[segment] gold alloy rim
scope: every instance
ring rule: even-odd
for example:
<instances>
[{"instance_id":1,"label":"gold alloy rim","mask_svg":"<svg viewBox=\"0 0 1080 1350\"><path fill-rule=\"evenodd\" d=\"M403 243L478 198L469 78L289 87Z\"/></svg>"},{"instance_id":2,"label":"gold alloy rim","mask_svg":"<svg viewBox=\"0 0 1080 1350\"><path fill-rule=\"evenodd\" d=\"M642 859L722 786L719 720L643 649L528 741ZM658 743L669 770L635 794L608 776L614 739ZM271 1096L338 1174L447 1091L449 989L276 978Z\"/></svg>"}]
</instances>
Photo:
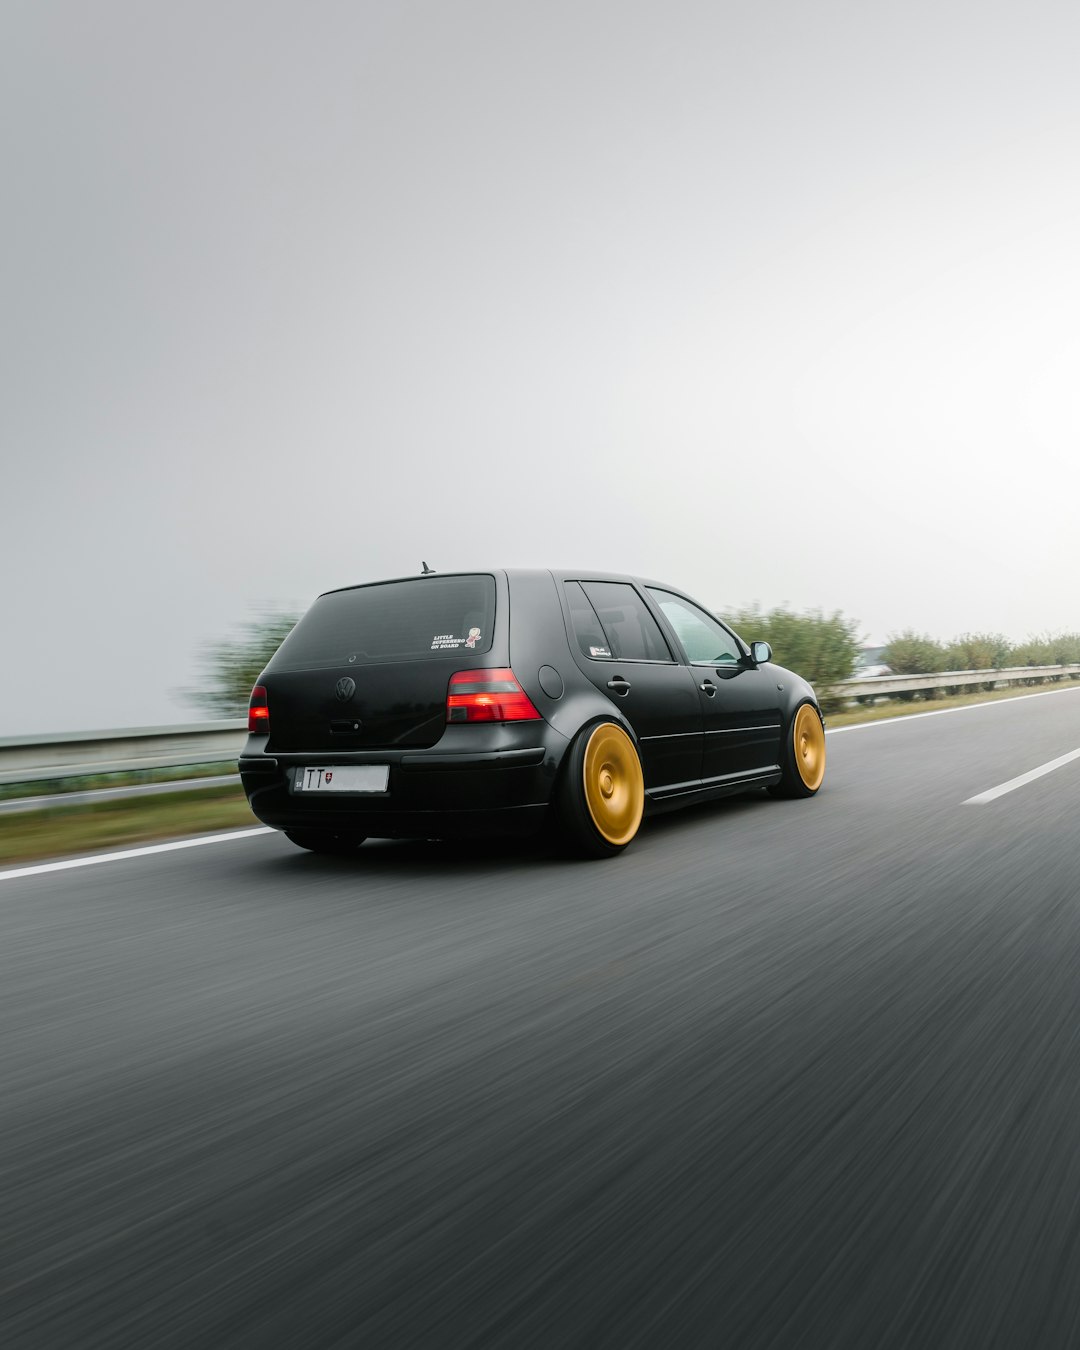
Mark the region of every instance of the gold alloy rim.
<instances>
[{"instance_id":1,"label":"gold alloy rim","mask_svg":"<svg viewBox=\"0 0 1080 1350\"><path fill-rule=\"evenodd\" d=\"M804 704L797 713L793 730L795 761L801 780L808 790L815 791L819 788L824 777L826 753L824 729L817 713L809 704Z\"/></svg>"},{"instance_id":2,"label":"gold alloy rim","mask_svg":"<svg viewBox=\"0 0 1080 1350\"><path fill-rule=\"evenodd\" d=\"M632 742L625 732L613 724L601 724L592 732L585 750L583 773L585 799L593 824L604 839L613 846L622 846L633 838L640 824L644 806L643 778L640 763Z\"/></svg>"}]
</instances>

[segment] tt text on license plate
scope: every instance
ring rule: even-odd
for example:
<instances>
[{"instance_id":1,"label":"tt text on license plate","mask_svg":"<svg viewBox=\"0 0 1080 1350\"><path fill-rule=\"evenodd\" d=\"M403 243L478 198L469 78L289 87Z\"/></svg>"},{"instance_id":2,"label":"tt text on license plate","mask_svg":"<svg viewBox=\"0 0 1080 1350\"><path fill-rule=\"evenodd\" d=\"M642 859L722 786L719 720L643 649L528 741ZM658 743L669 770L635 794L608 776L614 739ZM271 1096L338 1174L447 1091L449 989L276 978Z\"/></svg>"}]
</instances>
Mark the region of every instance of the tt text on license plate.
<instances>
[{"instance_id":1,"label":"tt text on license plate","mask_svg":"<svg viewBox=\"0 0 1080 1350\"><path fill-rule=\"evenodd\" d=\"M387 765L350 765L346 766L304 767L295 769L294 792L383 793L387 791L389 770Z\"/></svg>"}]
</instances>

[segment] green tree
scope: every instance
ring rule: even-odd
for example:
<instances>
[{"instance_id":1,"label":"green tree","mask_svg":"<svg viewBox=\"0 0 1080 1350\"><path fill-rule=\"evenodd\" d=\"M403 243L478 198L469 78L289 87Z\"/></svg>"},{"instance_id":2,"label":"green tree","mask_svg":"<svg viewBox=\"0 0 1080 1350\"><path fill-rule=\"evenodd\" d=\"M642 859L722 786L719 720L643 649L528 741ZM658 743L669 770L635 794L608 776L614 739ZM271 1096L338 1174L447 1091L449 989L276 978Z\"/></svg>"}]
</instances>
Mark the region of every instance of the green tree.
<instances>
[{"instance_id":1,"label":"green tree","mask_svg":"<svg viewBox=\"0 0 1080 1350\"><path fill-rule=\"evenodd\" d=\"M765 640L771 645L775 661L810 680L823 704L835 706L837 698L829 692L832 687L852 674L858 654L858 621L847 618L839 611L827 616L820 611L798 613L784 608L763 612L755 606L734 616L730 622L746 641Z\"/></svg>"},{"instance_id":2,"label":"green tree","mask_svg":"<svg viewBox=\"0 0 1080 1350\"><path fill-rule=\"evenodd\" d=\"M246 715L251 690L268 661L297 622L298 615L281 611L268 611L242 625L234 639L210 644L204 649L200 661L204 674L203 688L187 692L189 701L220 718L240 717Z\"/></svg>"}]
</instances>

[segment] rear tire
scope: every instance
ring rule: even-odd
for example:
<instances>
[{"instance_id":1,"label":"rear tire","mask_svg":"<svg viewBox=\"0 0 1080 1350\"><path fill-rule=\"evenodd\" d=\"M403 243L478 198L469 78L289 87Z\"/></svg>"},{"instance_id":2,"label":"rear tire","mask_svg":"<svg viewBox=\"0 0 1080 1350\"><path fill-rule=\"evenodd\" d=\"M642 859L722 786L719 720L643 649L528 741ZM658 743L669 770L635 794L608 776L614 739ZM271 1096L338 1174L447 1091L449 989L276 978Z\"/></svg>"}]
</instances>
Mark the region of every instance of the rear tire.
<instances>
[{"instance_id":1,"label":"rear tire","mask_svg":"<svg viewBox=\"0 0 1080 1350\"><path fill-rule=\"evenodd\" d=\"M640 761L632 740L622 728L612 722L602 722L585 728L576 737L567 754L559 798L559 813L562 837L576 856L592 858L611 857L623 851L636 835L644 812L644 786Z\"/></svg>"},{"instance_id":2,"label":"rear tire","mask_svg":"<svg viewBox=\"0 0 1080 1350\"><path fill-rule=\"evenodd\" d=\"M786 734L781 761L782 777L779 783L767 789L775 798L803 798L815 795L824 781L826 754L824 727L820 713L812 702L806 700L797 707Z\"/></svg>"},{"instance_id":3,"label":"rear tire","mask_svg":"<svg viewBox=\"0 0 1080 1350\"><path fill-rule=\"evenodd\" d=\"M316 832L318 831L284 831L287 838L295 845L303 849L317 853L341 856L349 856L355 853L364 842L365 836Z\"/></svg>"}]
</instances>

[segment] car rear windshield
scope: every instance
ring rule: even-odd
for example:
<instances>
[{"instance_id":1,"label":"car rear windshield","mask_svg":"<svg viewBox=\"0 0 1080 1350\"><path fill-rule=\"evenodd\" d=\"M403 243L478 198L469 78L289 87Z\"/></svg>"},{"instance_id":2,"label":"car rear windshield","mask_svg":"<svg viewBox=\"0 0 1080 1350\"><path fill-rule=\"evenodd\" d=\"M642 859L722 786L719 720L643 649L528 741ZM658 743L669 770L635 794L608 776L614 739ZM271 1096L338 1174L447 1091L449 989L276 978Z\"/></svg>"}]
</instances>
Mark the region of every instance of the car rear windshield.
<instances>
[{"instance_id":1,"label":"car rear windshield","mask_svg":"<svg viewBox=\"0 0 1080 1350\"><path fill-rule=\"evenodd\" d=\"M331 592L321 596L293 629L272 661L276 670L302 669L357 663L382 663L447 658L489 651L492 642L496 591L494 578L484 574L409 579Z\"/></svg>"}]
</instances>

